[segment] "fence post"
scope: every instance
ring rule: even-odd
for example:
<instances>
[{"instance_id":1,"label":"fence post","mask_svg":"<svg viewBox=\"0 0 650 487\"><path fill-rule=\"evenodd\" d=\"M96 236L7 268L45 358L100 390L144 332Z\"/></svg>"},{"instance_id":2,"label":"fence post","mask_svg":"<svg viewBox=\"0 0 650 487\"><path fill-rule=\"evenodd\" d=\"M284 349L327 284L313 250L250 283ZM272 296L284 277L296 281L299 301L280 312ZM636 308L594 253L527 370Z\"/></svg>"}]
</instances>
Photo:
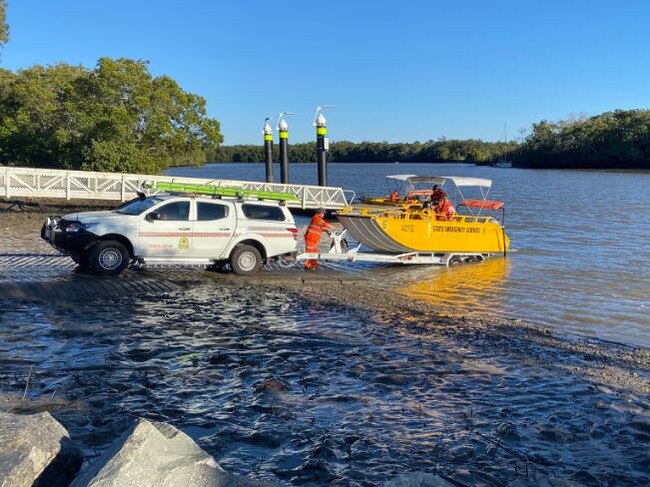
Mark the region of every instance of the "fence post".
<instances>
[{"instance_id":1,"label":"fence post","mask_svg":"<svg viewBox=\"0 0 650 487\"><path fill-rule=\"evenodd\" d=\"M122 175L121 180L121 192L120 201L124 202L125 200L125 175Z\"/></svg>"},{"instance_id":2,"label":"fence post","mask_svg":"<svg viewBox=\"0 0 650 487\"><path fill-rule=\"evenodd\" d=\"M66 200L70 200L70 172L67 172L66 175Z\"/></svg>"},{"instance_id":3,"label":"fence post","mask_svg":"<svg viewBox=\"0 0 650 487\"><path fill-rule=\"evenodd\" d=\"M6 168L5 171L5 186L6 198L9 199L10 197L10 181L9 168Z\"/></svg>"}]
</instances>

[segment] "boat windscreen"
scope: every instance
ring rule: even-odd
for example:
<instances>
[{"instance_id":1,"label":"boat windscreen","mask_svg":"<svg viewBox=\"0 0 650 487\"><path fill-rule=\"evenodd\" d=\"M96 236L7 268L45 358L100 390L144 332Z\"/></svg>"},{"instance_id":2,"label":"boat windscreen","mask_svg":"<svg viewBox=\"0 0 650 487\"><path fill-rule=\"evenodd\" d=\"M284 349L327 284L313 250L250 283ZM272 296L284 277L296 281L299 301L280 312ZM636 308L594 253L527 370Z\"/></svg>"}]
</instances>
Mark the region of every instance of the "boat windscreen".
<instances>
[{"instance_id":1,"label":"boat windscreen","mask_svg":"<svg viewBox=\"0 0 650 487\"><path fill-rule=\"evenodd\" d=\"M488 200L468 199L463 201L458 205L467 207L484 209L493 210L499 210L504 207L505 203L500 201Z\"/></svg>"}]
</instances>

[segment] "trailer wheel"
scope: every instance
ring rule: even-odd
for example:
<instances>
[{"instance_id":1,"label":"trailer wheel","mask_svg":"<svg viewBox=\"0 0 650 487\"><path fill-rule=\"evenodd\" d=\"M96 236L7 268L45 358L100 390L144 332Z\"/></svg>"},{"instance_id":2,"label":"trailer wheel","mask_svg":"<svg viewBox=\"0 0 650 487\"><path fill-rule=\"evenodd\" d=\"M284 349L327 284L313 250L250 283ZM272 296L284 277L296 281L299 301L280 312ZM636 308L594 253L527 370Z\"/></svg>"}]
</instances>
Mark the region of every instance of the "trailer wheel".
<instances>
[{"instance_id":1,"label":"trailer wheel","mask_svg":"<svg viewBox=\"0 0 650 487\"><path fill-rule=\"evenodd\" d=\"M121 243L114 240L101 241L91 248L88 258L89 266L92 273L100 275L116 275L121 273L127 266L130 260L128 251Z\"/></svg>"},{"instance_id":2,"label":"trailer wheel","mask_svg":"<svg viewBox=\"0 0 650 487\"><path fill-rule=\"evenodd\" d=\"M229 261L231 269L238 275L245 275L253 273L261 267L262 259L259 251L254 247L243 244L235 246L230 256Z\"/></svg>"},{"instance_id":3,"label":"trailer wheel","mask_svg":"<svg viewBox=\"0 0 650 487\"><path fill-rule=\"evenodd\" d=\"M449 267L455 267L461 265L463 262L462 258L458 256L454 256L449 259L448 264Z\"/></svg>"}]
</instances>

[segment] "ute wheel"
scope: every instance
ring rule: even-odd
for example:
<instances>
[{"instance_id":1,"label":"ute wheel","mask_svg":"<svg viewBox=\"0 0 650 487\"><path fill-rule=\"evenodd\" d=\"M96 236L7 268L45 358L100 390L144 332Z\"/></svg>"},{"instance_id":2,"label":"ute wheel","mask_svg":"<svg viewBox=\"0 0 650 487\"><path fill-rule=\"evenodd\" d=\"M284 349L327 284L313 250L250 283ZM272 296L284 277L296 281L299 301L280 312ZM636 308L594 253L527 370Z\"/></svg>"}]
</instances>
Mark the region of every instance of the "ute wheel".
<instances>
[{"instance_id":1,"label":"ute wheel","mask_svg":"<svg viewBox=\"0 0 650 487\"><path fill-rule=\"evenodd\" d=\"M453 256L448 262L448 266L451 267L455 267L460 265L464 262L463 261L459 256Z\"/></svg>"},{"instance_id":2,"label":"ute wheel","mask_svg":"<svg viewBox=\"0 0 650 487\"><path fill-rule=\"evenodd\" d=\"M235 247L230 256L229 261L231 269L238 275L245 275L250 274L258 270L262 263L260 252L254 247L247 245L241 244L236 246Z\"/></svg>"},{"instance_id":3,"label":"ute wheel","mask_svg":"<svg viewBox=\"0 0 650 487\"><path fill-rule=\"evenodd\" d=\"M129 264L130 258L128 251L121 243L113 240L107 240L98 242L90 251L88 258L89 267L92 273L100 275L116 275L122 272Z\"/></svg>"}]
</instances>

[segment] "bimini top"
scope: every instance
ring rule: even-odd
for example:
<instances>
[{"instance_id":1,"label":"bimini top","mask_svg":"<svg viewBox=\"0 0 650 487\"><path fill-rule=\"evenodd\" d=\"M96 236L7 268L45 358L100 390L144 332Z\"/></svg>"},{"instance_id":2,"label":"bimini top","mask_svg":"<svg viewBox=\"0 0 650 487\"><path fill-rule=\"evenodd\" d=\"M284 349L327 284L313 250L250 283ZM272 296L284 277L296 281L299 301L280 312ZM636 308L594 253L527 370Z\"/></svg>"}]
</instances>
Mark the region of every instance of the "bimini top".
<instances>
[{"instance_id":1,"label":"bimini top","mask_svg":"<svg viewBox=\"0 0 650 487\"><path fill-rule=\"evenodd\" d=\"M491 187L492 181L488 179L467 177L445 176L421 176L409 174L403 174L401 175L389 175L385 177L388 179L405 182L411 184L435 184L442 185L448 180L452 181L457 187L468 186Z\"/></svg>"},{"instance_id":2,"label":"bimini top","mask_svg":"<svg viewBox=\"0 0 650 487\"><path fill-rule=\"evenodd\" d=\"M407 181L411 178L413 178L417 177L417 175L411 174L399 174L397 175L388 175L387 174L386 179L390 179L400 181Z\"/></svg>"}]
</instances>

